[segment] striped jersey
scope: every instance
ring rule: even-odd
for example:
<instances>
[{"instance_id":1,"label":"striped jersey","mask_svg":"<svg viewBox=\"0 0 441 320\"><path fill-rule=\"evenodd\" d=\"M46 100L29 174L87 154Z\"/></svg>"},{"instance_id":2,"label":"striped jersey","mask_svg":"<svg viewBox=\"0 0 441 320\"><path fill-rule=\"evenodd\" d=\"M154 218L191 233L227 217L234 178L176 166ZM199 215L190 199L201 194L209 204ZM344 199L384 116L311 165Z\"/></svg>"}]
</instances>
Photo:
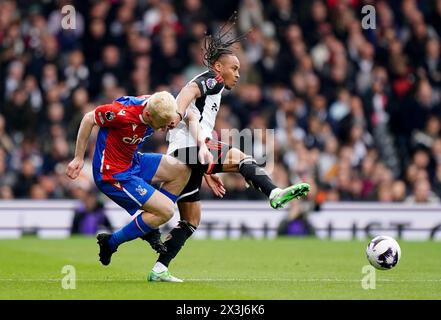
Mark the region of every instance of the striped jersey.
<instances>
[{"instance_id":1,"label":"striped jersey","mask_svg":"<svg viewBox=\"0 0 441 320\"><path fill-rule=\"evenodd\" d=\"M191 80L190 80L188 84L195 82L200 90L201 96L193 100L187 110L190 112L196 113L199 117L200 126L205 139L207 137L212 138L212 132L214 128L216 118L220 105L222 92L224 88L223 79L210 70L208 70L203 73L198 75ZM168 151L169 155L177 149L198 145L190 133L185 121L181 121L174 129L169 131L168 138L169 144Z\"/></svg>"}]
</instances>

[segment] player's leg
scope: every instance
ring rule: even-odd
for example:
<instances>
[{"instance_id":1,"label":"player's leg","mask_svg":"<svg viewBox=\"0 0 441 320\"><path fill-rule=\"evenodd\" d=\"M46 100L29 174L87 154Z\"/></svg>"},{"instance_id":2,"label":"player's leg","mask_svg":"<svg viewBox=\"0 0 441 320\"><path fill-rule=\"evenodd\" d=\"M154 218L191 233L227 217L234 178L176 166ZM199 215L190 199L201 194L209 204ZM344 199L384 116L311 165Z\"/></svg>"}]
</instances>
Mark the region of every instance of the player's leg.
<instances>
[{"instance_id":1,"label":"player's leg","mask_svg":"<svg viewBox=\"0 0 441 320\"><path fill-rule=\"evenodd\" d=\"M174 210L174 199L157 190L138 177L134 177L129 181L123 182L117 181L117 188L114 183L107 183L101 186L101 190L114 201L125 209L133 216L140 209L144 211L125 226L112 234L102 233L97 236L100 251L99 256L103 265L109 265L112 254L117 251L118 247L122 244L147 234L169 220L173 216Z\"/></svg>"},{"instance_id":2,"label":"player's leg","mask_svg":"<svg viewBox=\"0 0 441 320\"><path fill-rule=\"evenodd\" d=\"M179 160L171 156L167 155L163 155L159 165L156 172L151 181L154 183L162 182L160 192L164 191L175 196L176 199L180 195L187 183L190 177L191 169L187 165L183 163Z\"/></svg>"},{"instance_id":3,"label":"player's leg","mask_svg":"<svg viewBox=\"0 0 441 320\"><path fill-rule=\"evenodd\" d=\"M203 174L207 166L194 166L189 180L178 201L178 206L181 220L174 229L173 228L167 236L164 244L166 247L166 252L160 254L157 261L148 277L148 281L158 281L181 282L182 280L173 277L168 270L168 267L172 259L174 259L185 243L188 238L194 233L200 222L201 214L201 207L199 193L199 189L201 185Z\"/></svg>"},{"instance_id":4,"label":"player's leg","mask_svg":"<svg viewBox=\"0 0 441 320\"><path fill-rule=\"evenodd\" d=\"M143 236L158 228L158 227L172 218L174 211L174 202L161 192L154 191L151 197L146 201L142 207L143 212L137 216L134 220L121 229L112 234L112 236L109 240L109 245L111 250L115 251L121 244Z\"/></svg>"},{"instance_id":5,"label":"player's leg","mask_svg":"<svg viewBox=\"0 0 441 320\"><path fill-rule=\"evenodd\" d=\"M167 155L155 154L139 154L139 160L140 174L141 178L150 183L162 183L159 191L160 191L168 196L175 202L178 196L182 191L189 179L191 170L184 164L175 158ZM167 249L161 240L161 235L158 228L142 237L142 239L147 241L156 252L161 253L165 253ZM152 171L152 166L156 166L156 170Z\"/></svg>"},{"instance_id":6,"label":"player's leg","mask_svg":"<svg viewBox=\"0 0 441 320\"><path fill-rule=\"evenodd\" d=\"M250 186L263 193L269 198L271 206L275 209L283 208L287 203L294 199L298 199L307 195L310 190L309 184L305 183L301 183L290 186L284 189L278 188L264 169L257 165L257 162L252 157L245 154L237 148L230 148L227 153L222 168L222 172L239 172L245 179Z\"/></svg>"},{"instance_id":7,"label":"player's leg","mask_svg":"<svg viewBox=\"0 0 441 320\"><path fill-rule=\"evenodd\" d=\"M199 225L201 217L201 203L199 199L198 201L188 202L178 202L179 213L180 215L180 220L177 226L173 229L170 232L166 239L165 243L167 247L167 253L160 255L157 261L162 264L166 267L168 267L172 259L176 258L175 257L184 245L188 238L189 239L196 230Z\"/></svg>"},{"instance_id":8,"label":"player's leg","mask_svg":"<svg viewBox=\"0 0 441 320\"><path fill-rule=\"evenodd\" d=\"M184 202L178 203L179 210L181 219L176 227L172 229L166 238L165 244L168 252L160 254L154 266L149 274L148 279L150 281L158 281L181 282L182 280L172 276L168 270L169 264L177 255L181 250L185 243L192 235L196 230L199 225L201 214L201 204L199 200L195 202Z\"/></svg>"},{"instance_id":9,"label":"player's leg","mask_svg":"<svg viewBox=\"0 0 441 320\"><path fill-rule=\"evenodd\" d=\"M110 190L103 190L106 194L123 207L132 215L139 209L144 211L130 223L121 229L111 235L106 234L102 234L97 237L100 245L100 259L102 263L106 265L110 263L110 257L122 243L153 233L157 232L159 226L166 222L173 216L174 210L174 204L179 194L188 181L190 170L187 166L179 163L176 159L158 154L144 154L138 153L134 159L134 164L131 169L123 173L114 175L115 179L124 180L112 184L104 184L103 188L114 188ZM152 187L149 183L158 183L164 182L165 186L158 190Z\"/></svg>"}]
</instances>

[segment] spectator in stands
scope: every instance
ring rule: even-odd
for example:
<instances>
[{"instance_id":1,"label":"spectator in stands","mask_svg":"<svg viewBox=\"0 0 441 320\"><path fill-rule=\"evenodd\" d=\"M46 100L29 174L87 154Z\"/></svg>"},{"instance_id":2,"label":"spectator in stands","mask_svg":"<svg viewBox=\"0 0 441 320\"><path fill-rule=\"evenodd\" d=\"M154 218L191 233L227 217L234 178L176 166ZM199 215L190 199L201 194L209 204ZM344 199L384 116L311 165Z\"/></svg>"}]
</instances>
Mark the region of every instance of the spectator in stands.
<instances>
[{"instance_id":1,"label":"spectator in stands","mask_svg":"<svg viewBox=\"0 0 441 320\"><path fill-rule=\"evenodd\" d=\"M436 165L435 174L432 181L433 185L433 190L437 195L437 196L441 198L441 163L439 163Z\"/></svg>"},{"instance_id":2,"label":"spectator in stands","mask_svg":"<svg viewBox=\"0 0 441 320\"><path fill-rule=\"evenodd\" d=\"M408 196L405 201L407 202L416 203L438 203L440 202L440 198L432 191L431 192L431 187L429 181L425 179L421 179L417 181L416 180L414 187L414 191L413 195Z\"/></svg>"},{"instance_id":3,"label":"spectator in stands","mask_svg":"<svg viewBox=\"0 0 441 320\"><path fill-rule=\"evenodd\" d=\"M75 209L74 217L72 222L71 233L72 235L77 234L90 235L95 236L100 230L105 229L108 231L112 232L112 226L108 218L105 213L104 204L98 199L98 193L93 191L86 193L79 208Z\"/></svg>"},{"instance_id":4,"label":"spectator in stands","mask_svg":"<svg viewBox=\"0 0 441 320\"><path fill-rule=\"evenodd\" d=\"M392 200L395 202L402 202L405 200L406 196L406 187L405 183L401 180L397 180L393 183L392 188Z\"/></svg>"},{"instance_id":5,"label":"spectator in stands","mask_svg":"<svg viewBox=\"0 0 441 320\"><path fill-rule=\"evenodd\" d=\"M36 167L31 158L27 158L23 160L21 171L17 178L15 182L14 189L14 196L18 198L29 198L32 186L37 182L37 176Z\"/></svg>"},{"instance_id":6,"label":"spectator in stands","mask_svg":"<svg viewBox=\"0 0 441 320\"><path fill-rule=\"evenodd\" d=\"M278 226L277 231L277 236L310 236L315 234L314 230L312 226L309 222L307 218L308 213L312 210L310 202L298 202L291 205L288 212L287 216L283 219L281 221Z\"/></svg>"},{"instance_id":7,"label":"spectator in stands","mask_svg":"<svg viewBox=\"0 0 441 320\"><path fill-rule=\"evenodd\" d=\"M318 186L322 200L392 200L415 199L417 190L425 190L424 183L416 182L428 178L430 188L441 197L440 181L441 145L440 121L441 111L440 31L441 0L427 6L421 1L403 1L399 4L388 1L374 2L378 16L376 30L362 30L360 11L364 1L295 1L283 0L203 1L199 0L171 1L94 1L89 6L80 1L75 2L77 21L75 30L62 30L60 8L65 2L39 1L26 8L22 0L0 1L0 75L0 124L0 162L2 197L8 198L80 196L57 173L65 163L66 154L74 152L72 147L82 115L95 105L108 103L117 96L163 90L176 92L194 75L204 70L201 38L226 19L234 10L238 10L238 20L232 32L253 30L236 49L240 57L242 74L237 92L226 91L216 125L217 132L227 128L242 129L258 126L264 117L266 128L275 129L275 166L287 168L288 179L292 180L301 175ZM240 181L225 175L233 198L254 198ZM146 143L145 149L165 150L160 140ZM36 191L42 180L47 194ZM424 154L414 151L424 147ZM91 177L85 177L87 185Z\"/></svg>"}]
</instances>

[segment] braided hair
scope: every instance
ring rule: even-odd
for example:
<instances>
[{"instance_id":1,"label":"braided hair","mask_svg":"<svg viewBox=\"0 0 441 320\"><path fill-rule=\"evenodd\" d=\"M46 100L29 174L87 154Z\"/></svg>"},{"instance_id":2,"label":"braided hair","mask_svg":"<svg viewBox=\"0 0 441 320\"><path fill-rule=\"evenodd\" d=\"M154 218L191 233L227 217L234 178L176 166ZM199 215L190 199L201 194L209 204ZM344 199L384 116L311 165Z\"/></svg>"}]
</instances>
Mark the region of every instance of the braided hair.
<instances>
[{"instance_id":1,"label":"braided hair","mask_svg":"<svg viewBox=\"0 0 441 320\"><path fill-rule=\"evenodd\" d=\"M204 47L205 51L204 56L204 65L210 69L217 60L223 55L228 55L233 53L232 49L230 48L233 44L238 42L245 38L248 33L243 34L236 37L230 37L230 32L236 23L237 17L237 11L235 11L225 24L220 28L216 34L212 35L206 35L204 39ZM226 28L227 24L231 24L227 29Z\"/></svg>"}]
</instances>

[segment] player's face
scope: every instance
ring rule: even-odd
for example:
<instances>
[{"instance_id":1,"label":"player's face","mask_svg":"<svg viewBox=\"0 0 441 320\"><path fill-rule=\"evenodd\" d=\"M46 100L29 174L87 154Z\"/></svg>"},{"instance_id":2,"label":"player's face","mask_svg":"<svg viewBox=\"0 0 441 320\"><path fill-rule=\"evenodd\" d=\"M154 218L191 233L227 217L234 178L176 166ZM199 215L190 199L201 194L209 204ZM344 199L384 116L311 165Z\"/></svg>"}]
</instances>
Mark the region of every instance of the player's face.
<instances>
[{"instance_id":1,"label":"player's face","mask_svg":"<svg viewBox=\"0 0 441 320\"><path fill-rule=\"evenodd\" d=\"M168 131L166 130L171 129L174 127L173 123L174 123L173 119L164 119L157 117L154 116L147 111L145 113L145 118L149 120L147 121L149 125L149 126L155 130L164 131Z\"/></svg>"},{"instance_id":2,"label":"player's face","mask_svg":"<svg viewBox=\"0 0 441 320\"><path fill-rule=\"evenodd\" d=\"M230 90L231 89L236 85L239 80L240 76L239 70L240 68L240 63L238 58L234 55L227 55L223 57L222 57L219 62L220 62L220 73L224 81L225 87Z\"/></svg>"},{"instance_id":3,"label":"player's face","mask_svg":"<svg viewBox=\"0 0 441 320\"><path fill-rule=\"evenodd\" d=\"M164 131L164 132L174 127L173 122L174 124L173 119L171 120L158 119L154 119L154 128L155 130Z\"/></svg>"}]
</instances>

